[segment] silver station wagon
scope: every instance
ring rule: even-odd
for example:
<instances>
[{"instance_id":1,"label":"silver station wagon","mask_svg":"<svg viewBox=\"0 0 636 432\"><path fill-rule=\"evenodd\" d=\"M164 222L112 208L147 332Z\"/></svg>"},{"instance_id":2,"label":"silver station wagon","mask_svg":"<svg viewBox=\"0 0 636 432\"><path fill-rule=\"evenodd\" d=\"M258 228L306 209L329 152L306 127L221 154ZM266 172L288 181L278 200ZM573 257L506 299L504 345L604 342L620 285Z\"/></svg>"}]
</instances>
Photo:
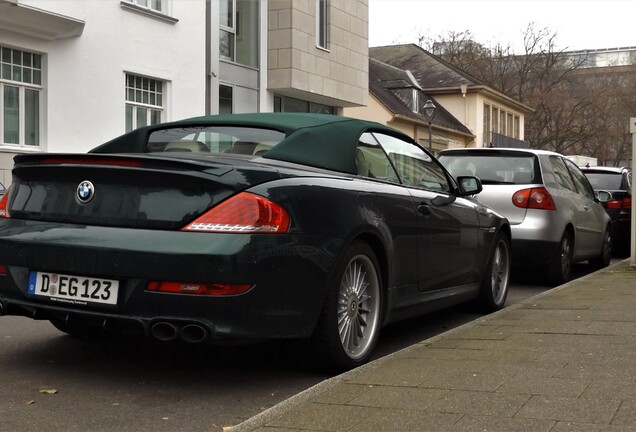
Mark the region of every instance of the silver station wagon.
<instances>
[{"instance_id":1,"label":"silver station wagon","mask_svg":"<svg viewBox=\"0 0 636 432\"><path fill-rule=\"evenodd\" d=\"M607 266L611 258L612 237L611 222L599 200L608 200L608 192L595 192L585 175L572 161L555 152L527 149L481 148L443 150L438 158L454 177L473 175L479 177L483 184L483 191L475 198L509 219L511 225L513 265L532 269L545 274L547 283L554 285L559 285L569 280L572 263L586 261L598 268Z\"/></svg>"}]
</instances>

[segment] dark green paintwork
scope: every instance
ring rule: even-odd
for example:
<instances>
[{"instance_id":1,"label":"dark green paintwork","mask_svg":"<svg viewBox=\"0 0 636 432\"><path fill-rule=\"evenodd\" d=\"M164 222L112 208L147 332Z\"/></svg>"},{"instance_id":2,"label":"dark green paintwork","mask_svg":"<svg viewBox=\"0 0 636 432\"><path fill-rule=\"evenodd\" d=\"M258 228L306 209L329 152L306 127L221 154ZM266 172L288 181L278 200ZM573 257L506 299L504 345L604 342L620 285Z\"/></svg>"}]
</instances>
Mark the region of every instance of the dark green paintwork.
<instances>
[{"instance_id":1,"label":"dark green paintwork","mask_svg":"<svg viewBox=\"0 0 636 432\"><path fill-rule=\"evenodd\" d=\"M155 130L187 126L215 125L222 126L239 126L260 127L285 132L286 138L262 157L329 169L341 172L355 173L355 146L361 134L367 131L379 131L413 142L410 137L384 125L374 122L332 115L297 113L256 113L197 117L169 123L141 128L119 137L92 150L91 153L139 153L144 151L148 135Z\"/></svg>"}]
</instances>

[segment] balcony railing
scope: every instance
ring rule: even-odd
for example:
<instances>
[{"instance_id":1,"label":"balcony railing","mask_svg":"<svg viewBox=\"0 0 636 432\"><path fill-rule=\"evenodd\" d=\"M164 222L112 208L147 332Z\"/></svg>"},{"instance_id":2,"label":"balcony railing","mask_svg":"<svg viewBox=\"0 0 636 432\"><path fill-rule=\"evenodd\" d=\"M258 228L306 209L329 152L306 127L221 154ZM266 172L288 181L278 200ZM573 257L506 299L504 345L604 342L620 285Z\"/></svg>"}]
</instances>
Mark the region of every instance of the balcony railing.
<instances>
[{"instance_id":1,"label":"balcony railing","mask_svg":"<svg viewBox=\"0 0 636 432\"><path fill-rule=\"evenodd\" d=\"M489 147L502 148L529 148L529 144L527 142L501 134L492 132L494 133L490 133L491 139L486 141L485 145Z\"/></svg>"}]
</instances>

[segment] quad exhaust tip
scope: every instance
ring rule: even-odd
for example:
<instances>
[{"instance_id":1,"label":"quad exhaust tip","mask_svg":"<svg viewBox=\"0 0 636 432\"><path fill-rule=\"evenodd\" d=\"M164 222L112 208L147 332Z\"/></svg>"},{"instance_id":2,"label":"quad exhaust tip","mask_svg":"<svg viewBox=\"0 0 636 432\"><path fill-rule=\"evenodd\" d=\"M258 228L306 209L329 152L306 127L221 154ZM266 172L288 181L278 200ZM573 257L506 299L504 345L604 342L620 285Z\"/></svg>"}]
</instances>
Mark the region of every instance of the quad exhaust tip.
<instances>
[{"instance_id":1,"label":"quad exhaust tip","mask_svg":"<svg viewBox=\"0 0 636 432\"><path fill-rule=\"evenodd\" d=\"M154 324L151 328L151 335L158 340L163 341L170 341L175 339L179 334L179 328L175 325L171 323L167 322L159 322Z\"/></svg>"},{"instance_id":2,"label":"quad exhaust tip","mask_svg":"<svg viewBox=\"0 0 636 432\"><path fill-rule=\"evenodd\" d=\"M190 343L198 343L204 341L207 337L207 330L203 326L196 324L189 324L184 326L181 330L180 335L183 340Z\"/></svg>"}]
</instances>

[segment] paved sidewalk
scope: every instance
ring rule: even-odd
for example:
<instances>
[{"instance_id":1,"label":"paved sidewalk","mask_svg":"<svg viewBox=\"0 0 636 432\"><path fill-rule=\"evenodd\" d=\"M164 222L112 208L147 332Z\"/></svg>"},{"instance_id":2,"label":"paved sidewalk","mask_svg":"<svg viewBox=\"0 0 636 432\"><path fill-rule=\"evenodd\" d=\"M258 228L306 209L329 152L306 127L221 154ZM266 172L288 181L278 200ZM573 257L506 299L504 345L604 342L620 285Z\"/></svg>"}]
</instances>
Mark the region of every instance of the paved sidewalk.
<instances>
[{"instance_id":1,"label":"paved sidewalk","mask_svg":"<svg viewBox=\"0 0 636 432\"><path fill-rule=\"evenodd\" d=\"M264 432L275 431L520 431L583 432L591 431L636 432L636 269L626 260L467 324L317 385L229 430L233 432L254 431Z\"/></svg>"}]
</instances>

